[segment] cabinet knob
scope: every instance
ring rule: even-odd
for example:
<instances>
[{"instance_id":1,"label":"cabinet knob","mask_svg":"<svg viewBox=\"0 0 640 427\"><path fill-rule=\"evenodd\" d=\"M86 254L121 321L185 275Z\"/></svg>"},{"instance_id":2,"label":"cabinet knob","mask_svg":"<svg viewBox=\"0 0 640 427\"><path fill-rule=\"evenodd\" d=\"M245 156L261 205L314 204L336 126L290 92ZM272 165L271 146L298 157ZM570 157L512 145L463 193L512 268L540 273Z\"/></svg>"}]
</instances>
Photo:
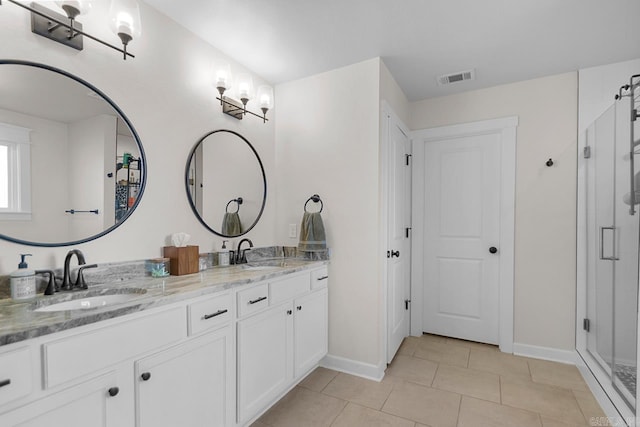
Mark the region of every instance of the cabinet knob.
<instances>
[{"instance_id":1,"label":"cabinet knob","mask_svg":"<svg viewBox=\"0 0 640 427\"><path fill-rule=\"evenodd\" d=\"M150 372L145 372L141 374L141 379L144 381L148 381L151 377L151 376Z\"/></svg>"},{"instance_id":2,"label":"cabinet knob","mask_svg":"<svg viewBox=\"0 0 640 427\"><path fill-rule=\"evenodd\" d=\"M119 393L119 388L117 387L112 387L108 389L108 392L109 396L114 397Z\"/></svg>"},{"instance_id":3,"label":"cabinet knob","mask_svg":"<svg viewBox=\"0 0 640 427\"><path fill-rule=\"evenodd\" d=\"M303 310L302 309L302 306L300 305L295 308L299 311Z\"/></svg>"},{"instance_id":4,"label":"cabinet knob","mask_svg":"<svg viewBox=\"0 0 640 427\"><path fill-rule=\"evenodd\" d=\"M492 246L492 247L489 248L489 252L492 254L494 254L498 252L498 249L497 248Z\"/></svg>"},{"instance_id":5,"label":"cabinet knob","mask_svg":"<svg viewBox=\"0 0 640 427\"><path fill-rule=\"evenodd\" d=\"M292 315L292 310L287 310L287 315Z\"/></svg>"}]
</instances>

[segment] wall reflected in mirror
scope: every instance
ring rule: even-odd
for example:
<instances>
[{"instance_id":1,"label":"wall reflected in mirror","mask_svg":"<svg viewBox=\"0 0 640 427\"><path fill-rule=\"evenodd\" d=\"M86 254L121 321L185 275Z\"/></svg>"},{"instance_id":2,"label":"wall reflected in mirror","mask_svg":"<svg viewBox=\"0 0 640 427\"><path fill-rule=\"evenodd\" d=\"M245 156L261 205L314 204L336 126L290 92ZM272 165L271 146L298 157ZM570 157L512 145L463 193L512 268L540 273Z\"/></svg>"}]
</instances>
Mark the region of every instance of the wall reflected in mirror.
<instances>
[{"instance_id":1,"label":"wall reflected in mirror","mask_svg":"<svg viewBox=\"0 0 640 427\"><path fill-rule=\"evenodd\" d=\"M236 237L245 234L256 225L263 211L266 199L266 178L260 157L251 143L241 135L229 130L216 130L205 135L192 149L187 163L186 176L186 185L189 201L194 212L202 224L215 234L225 237Z\"/></svg>"},{"instance_id":2,"label":"wall reflected in mirror","mask_svg":"<svg viewBox=\"0 0 640 427\"><path fill-rule=\"evenodd\" d=\"M3 238L28 244L50 246L67 245L89 240L104 234L116 227L126 219L137 205L144 188L145 176L145 162L142 147L128 120L114 104L100 94L97 88L63 71L37 64L0 61L0 124L28 129L29 141L29 180L23 180L22 185L29 185L30 215L18 212L10 207L0 208L0 233ZM0 188L11 187L12 177L0 172ZM9 155L7 169L11 170L13 160Z\"/></svg>"}]
</instances>

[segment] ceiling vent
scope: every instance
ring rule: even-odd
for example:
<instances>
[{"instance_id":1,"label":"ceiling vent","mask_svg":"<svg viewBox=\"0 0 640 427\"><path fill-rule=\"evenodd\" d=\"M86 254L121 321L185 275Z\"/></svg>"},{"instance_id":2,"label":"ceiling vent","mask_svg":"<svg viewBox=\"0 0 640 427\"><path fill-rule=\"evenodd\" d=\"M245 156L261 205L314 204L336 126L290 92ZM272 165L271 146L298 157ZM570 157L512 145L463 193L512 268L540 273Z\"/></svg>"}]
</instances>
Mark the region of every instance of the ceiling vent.
<instances>
[{"instance_id":1,"label":"ceiling vent","mask_svg":"<svg viewBox=\"0 0 640 427\"><path fill-rule=\"evenodd\" d=\"M470 80L475 80L475 68L470 70L464 71L451 74L443 75L437 77L438 85L446 85L458 82Z\"/></svg>"}]
</instances>

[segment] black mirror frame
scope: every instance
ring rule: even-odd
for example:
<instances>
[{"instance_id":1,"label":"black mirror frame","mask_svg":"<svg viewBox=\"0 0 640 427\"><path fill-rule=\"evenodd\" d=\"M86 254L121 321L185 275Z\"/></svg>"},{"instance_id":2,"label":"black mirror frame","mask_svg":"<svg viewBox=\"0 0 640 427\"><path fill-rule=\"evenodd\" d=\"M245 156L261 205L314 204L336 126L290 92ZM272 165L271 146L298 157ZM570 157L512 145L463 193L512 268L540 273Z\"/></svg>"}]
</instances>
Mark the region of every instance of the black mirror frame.
<instances>
[{"instance_id":1,"label":"black mirror frame","mask_svg":"<svg viewBox=\"0 0 640 427\"><path fill-rule=\"evenodd\" d=\"M142 176L138 195L130 210L124 215L122 219L107 229L95 235L86 238L68 242L54 243L45 243L28 241L11 237L0 233L0 238L9 242L31 246L42 247L59 247L76 245L88 242L104 236L117 228L127 220L135 211L141 200L146 186L147 172L146 156L139 136L128 118L120 108L102 91L90 83L81 78L61 69L51 66L39 63L29 61L6 59L0 59L0 65L8 64L11 65L21 65L34 67L57 73L73 80L83 85L98 95L110 105L119 115L129 128L140 152Z\"/></svg>"},{"instance_id":2,"label":"black mirror frame","mask_svg":"<svg viewBox=\"0 0 640 427\"><path fill-rule=\"evenodd\" d=\"M265 171L260 157L258 153L251 143L243 136L237 132L226 129L219 129L207 133L196 143L190 151L186 164L185 171L185 189L190 206L194 214L201 224L208 230L218 236L228 238L235 238L245 235L255 227L263 214L266 203L267 195L267 183ZM225 235L211 228L204 220L197 210L190 192L189 183L189 168L197 149L206 138L218 132L227 132L235 135L243 140L249 147L255 155L261 170L263 181L263 186L264 194L260 210L254 222L240 234L236 235Z\"/></svg>"}]
</instances>

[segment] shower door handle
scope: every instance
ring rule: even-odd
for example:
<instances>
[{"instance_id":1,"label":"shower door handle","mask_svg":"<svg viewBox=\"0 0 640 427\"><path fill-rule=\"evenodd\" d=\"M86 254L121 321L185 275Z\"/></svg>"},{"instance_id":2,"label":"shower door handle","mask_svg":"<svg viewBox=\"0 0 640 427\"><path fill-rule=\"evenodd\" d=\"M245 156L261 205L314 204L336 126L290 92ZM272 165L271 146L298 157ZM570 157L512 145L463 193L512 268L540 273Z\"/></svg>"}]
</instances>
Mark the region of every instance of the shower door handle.
<instances>
[{"instance_id":1,"label":"shower door handle","mask_svg":"<svg viewBox=\"0 0 640 427\"><path fill-rule=\"evenodd\" d=\"M616 226L610 226L608 227L600 227L600 260L607 260L616 261L620 259L615 256L616 240ZM604 257L604 235L605 230L609 230L613 232L612 237L612 256L608 257Z\"/></svg>"}]
</instances>

